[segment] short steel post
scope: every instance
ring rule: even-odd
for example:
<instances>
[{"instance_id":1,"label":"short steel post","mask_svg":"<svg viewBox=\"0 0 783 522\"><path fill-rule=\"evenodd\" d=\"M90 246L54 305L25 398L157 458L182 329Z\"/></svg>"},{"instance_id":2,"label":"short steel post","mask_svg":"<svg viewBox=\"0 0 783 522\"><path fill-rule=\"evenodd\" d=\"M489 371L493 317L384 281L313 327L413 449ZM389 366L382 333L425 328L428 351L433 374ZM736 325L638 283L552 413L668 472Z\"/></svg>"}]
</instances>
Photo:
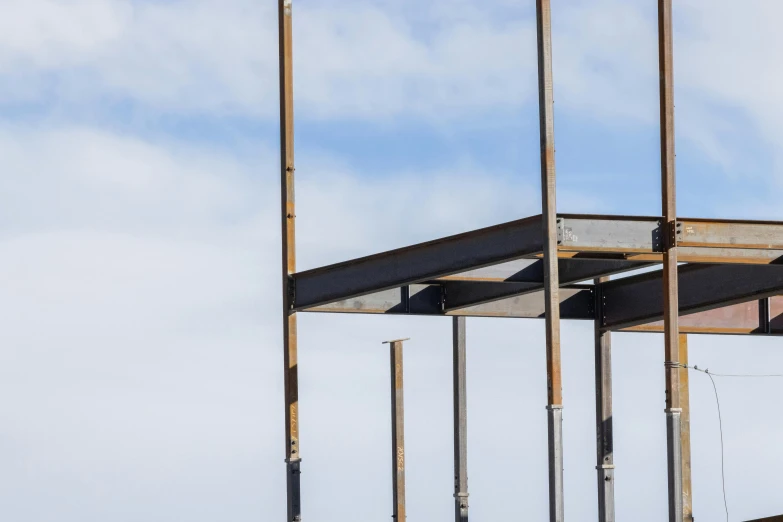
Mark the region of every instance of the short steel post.
<instances>
[{"instance_id":1,"label":"short steel post","mask_svg":"<svg viewBox=\"0 0 783 522\"><path fill-rule=\"evenodd\" d=\"M691 460L690 421L689 386L689 376L687 368L680 368L679 384L681 407L682 411L681 418L681 438L683 498L683 522L693 522L692 487ZM680 364L688 366L688 336L684 334L680 334L679 343Z\"/></svg>"},{"instance_id":2,"label":"short steel post","mask_svg":"<svg viewBox=\"0 0 783 522\"><path fill-rule=\"evenodd\" d=\"M612 414L612 375L611 352L611 332L602 330L604 302L601 284L610 279L606 278L595 279L595 310L596 316L594 325L595 337L595 383L596 405L597 473L599 522L615 522L614 475Z\"/></svg>"},{"instance_id":3,"label":"short steel post","mask_svg":"<svg viewBox=\"0 0 783 522\"><path fill-rule=\"evenodd\" d=\"M468 487L467 464L467 415L466 392L466 317L453 317L453 391L454 413L454 478L455 518L456 522L468 522Z\"/></svg>"},{"instance_id":4,"label":"short steel post","mask_svg":"<svg viewBox=\"0 0 783 522\"><path fill-rule=\"evenodd\" d=\"M403 343L406 339L385 342L390 345L391 385L392 448L393 499L393 518L398 522L404 522L406 518L405 505L405 461L404 438L404 411L403 388Z\"/></svg>"}]
</instances>

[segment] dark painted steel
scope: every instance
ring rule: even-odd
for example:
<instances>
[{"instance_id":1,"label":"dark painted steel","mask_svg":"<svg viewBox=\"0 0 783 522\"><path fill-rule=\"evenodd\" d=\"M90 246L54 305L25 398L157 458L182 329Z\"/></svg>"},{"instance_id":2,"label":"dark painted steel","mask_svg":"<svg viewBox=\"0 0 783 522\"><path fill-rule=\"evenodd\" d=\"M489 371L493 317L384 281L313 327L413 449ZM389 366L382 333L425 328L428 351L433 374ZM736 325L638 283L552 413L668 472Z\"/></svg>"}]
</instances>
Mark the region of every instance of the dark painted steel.
<instances>
[{"instance_id":1,"label":"dark painted steel","mask_svg":"<svg viewBox=\"0 0 783 522\"><path fill-rule=\"evenodd\" d=\"M438 316L493 317L522 318L545 318L544 291L532 293L452 311L443 311L443 286L434 285L413 285L399 289L394 289L349 299L308 309L302 312L376 314ZM563 319L594 320L593 308L592 285L572 285L560 289L560 312Z\"/></svg>"},{"instance_id":2,"label":"dark painted steel","mask_svg":"<svg viewBox=\"0 0 783 522\"><path fill-rule=\"evenodd\" d=\"M453 397L454 419L454 482L455 522L468 522L468 512L469 508L468 499L467 448L467 419L466 374L466 317L453 317Z\"/></svg>"},{"instance_id":3,"label":"dark painted steel","mask_svg":"<svg viewBox=\"0 0 783 522\"><path fill-rule=\"evenodd\" d=\"M405 469L404 418L403 373L403 341L389 341L390 346L391 388L392 447L393 512L392 519L404 522L406 518L405 491Z\"/></svg>"},{"instance_id":4,"label":"dark painted steel","mask_svg":"<svg viewBox=\"0 0 783 522\"><path fill-rule=\"evenodd\" d=\"M530 218L441 239L296 274L294 280L295 308L299 310L370 293L433 279L469 270L517 259L541 251L541 217L535 216Z\"/></svg>"},{"instance_id":5,"label":"dark painted steel","mask_svg":"<svg viewBox=\"0 0 783 522\"><path fill-rule=\"evenodd\" d=\"M281 211L282 239L283 337L285 419L287 478L287 522L301 521L301 497L300 486L301 458L299 440L298 390L297 341L297 326L296 315L292 311L291 295L289 291L289 278L296 270L295 233L294 164L294 127L292 41L292 16L290 0L278 0L279 21L279 68L280 93Z\"/></svg>"},{"instance_id":6,"label":"dark painted steel","mask_svg":"<svg viewBox=\"0 0 783 522\"><path fill-rule=\"evenodd\" d=\"M596 429L596 437L597 447L596 460L598 503L598 522L615 522L615 500L613 446L612 378L611 337L611 333L601 329L601 318L603 314L603 297L601 291L603 283L607 282L609 278L601 278L596 280L595 304L596 318L594 324L595 354Z\"/></svg>"},{"instance_id":7,"label":"dark painted steel","mask_svg":"<svg viewBox=\"0 0 783 522\"><path fill-rule=\"evenodd\" d=\"M778 265L685 265L678 268L679 275L670 279L679 279L679 314L684 315L723 307L773 296L783 292L783 267ZM657 271L612 281L604 285L605 307L604 328L617 330L663 320L667 295L662 284L664 272Z\"/></svg>"},{"instance_id":8,"label":"dark painted steel","mask_svg":"<svg viewBox=\"0 0 783 522\"><path fill-rule=\"evenodd\" d=\"M539 279L535 282L524 282L515 283L484 281L480 282L476 281L472 282L464 281L455 282L449 281L444 282L445 295L444 306L447 311L455 310L523 294L530 293L544 289L543 279ZM608 275L616 274L650 266L650 263L631 262L622 260L595 260L559 259L559 280L561 285L572 284Z\"/></svg>"}]
</instances>

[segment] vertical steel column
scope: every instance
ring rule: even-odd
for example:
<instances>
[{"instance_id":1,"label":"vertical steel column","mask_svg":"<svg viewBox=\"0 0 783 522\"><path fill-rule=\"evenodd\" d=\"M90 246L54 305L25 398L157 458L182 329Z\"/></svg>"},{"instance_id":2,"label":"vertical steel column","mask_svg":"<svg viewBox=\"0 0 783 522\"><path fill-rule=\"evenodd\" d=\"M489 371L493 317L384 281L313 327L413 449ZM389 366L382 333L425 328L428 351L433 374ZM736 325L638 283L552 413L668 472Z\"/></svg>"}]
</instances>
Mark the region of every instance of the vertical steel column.
<instances>
[{"instance_id":1,"label":"vertical steel column","mask_svg":"<svg viewBox=\"0 0 783 522\"><path fill-rule=\"evenodd\" d=\"M664 316L666 395L669 518L670 522L682 522L683 518L681 423L682 408L680 398L679 379L678 282L677 277L676 204L675 189L676 185L675 162L674 105L672 0L659 0L659 55L660 111L663 231L665 250L663 258Z\"/></svg>"},{"instance_id":2,"label":"vertical steel column","mask_svg":"<svg viewBox=\"0 0 783 522\"><path fill-rule=\"evenodd\" d=\"M405 505L405 466L404 433L403 367L403 341L408 339L385 342L390 345L391 383L392 446L393 501L393 513L392 518L397 522L404 522L406 518Z\"/></svg>"},{"instance_id":3,"label":"vertical steel column","mask_svg":"<svg viewBox=\"0 0 783 522\"><path fill-rule=\"evenodd\" d=\"M690 424L689 381L688 368L680 368L680 374L679 387L682 412L681 417L681 438L683 497L683 522L693 522L691 459ZM686 334L681 334L679 338L679 360L682 365L688 365L688 338Z\"/></svg>"},{"instance_id":4,"label":"vertical steel column","mask_svg":"<svg viewBox=\"0 0 783 522\"><path fill-rule=\"evenodd\" d=\"M564 517L562 422L562 402L558 255L554 128L554 103L552 65L551 8L549 0L537 0L538 70L539 88L541 157L542 199L545 291L545 312L547 355L549 472L550 522L562 522Z\"/></svg>"},{"instance_id":5,"label":"vertical steel column","mask_svg":"<svg viewBox=\"0 0 783 522\"><path fill-rule=\"evenodd\" d=\"M595 280L595 306L596 316L594 325L595 339L595 377L596 409L597 473L599 522L615 522L613 435L611 339L611 332L601 330L603 316L604 300L601 284L609 280L608 276Z\"/></svg>"},{"instance_id":6,"label":"vertical steel column","mask_svg":"<svg viewBox=\"0 0 783 522\"><path fill-rule=\"evenodd\" d=\"M293 102L292 29L291 0L279 0L279 43L280 117L281 183L283 315L285 420L287 476L287 522L301 521L300 480L300 469L301 463L299 443L298 393L297 343L297 327L296 314L292 312L291 293L289 277L296 269L295 236L294 157Z\"/></svg>"},{"instance_id":7,"label":"vertical steel column","mask_svg":"<svg viewBox=\"0 0 783 522\"><path fill-rule=\"evenodd\" d=\"M466 317L453 317L453 391L454 413L454 475L455 522L468 522L468 487L467 464L467 414L466 391Z\"/></svg>"}]
</instances>

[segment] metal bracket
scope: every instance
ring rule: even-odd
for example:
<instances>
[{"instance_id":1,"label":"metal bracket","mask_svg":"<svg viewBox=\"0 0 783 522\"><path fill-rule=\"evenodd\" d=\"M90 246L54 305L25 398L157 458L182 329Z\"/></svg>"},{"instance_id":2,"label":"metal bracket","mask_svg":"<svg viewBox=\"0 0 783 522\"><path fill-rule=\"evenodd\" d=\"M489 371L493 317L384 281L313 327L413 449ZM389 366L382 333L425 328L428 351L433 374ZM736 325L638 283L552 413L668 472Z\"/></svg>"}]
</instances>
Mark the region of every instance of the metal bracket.
<instances>
[{"instance_id":1,"label":"metal bracket","mask_svg":"<svg viewBox=\"0 0 783 522\"><path fill-rule=\"evenodd\" d=\"M564 218L558 217L556 221L557 227L557 242L560 246L565 240L565 225Z\"/></svg>"},{"instance_id":2,"label":"metal bracket","mask_svg":"<svg viewBox=\"0 0 783 522\"><path fill-rule=\"evenodd\" d=\"M288 279L288 305L289 309L293 309L295 307L296 291L296 281L293 277L289 276Z\"/></svg>"}]
</instances>

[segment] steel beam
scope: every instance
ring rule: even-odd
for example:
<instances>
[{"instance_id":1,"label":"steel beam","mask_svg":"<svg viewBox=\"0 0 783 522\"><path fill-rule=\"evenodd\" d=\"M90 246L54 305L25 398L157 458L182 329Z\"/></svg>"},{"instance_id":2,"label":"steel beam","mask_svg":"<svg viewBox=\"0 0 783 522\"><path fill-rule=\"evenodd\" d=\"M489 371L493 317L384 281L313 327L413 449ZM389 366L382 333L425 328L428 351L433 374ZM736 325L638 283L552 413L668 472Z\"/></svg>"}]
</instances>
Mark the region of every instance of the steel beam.
<instances>
[{"instance_id":1,"label":"steel beam","mask_svg":"<svg viewBox=\"0 0 783 522\"><path fill-rule=\"evenodd\" d=\"M281 212L282 236L282 294L284 381L285 415L285 445L287 469L287 522L301 521L301 502L300 487L301 457L299 440L298 388L297 343L297 326L296 315L293 311L288 281L290 276L296 271L295 233L294 164L294 119L293 96L292 29L292 8L290 0L278 0L279 24L279 70L280 92Z\"/></svg>"},{"instance_id":2,"label":"steel beam","mask_svg":"<svg viewBox=\"0 0 783 522\"><path fill-rule=\"evenodd\" d=\"M454 417L454 482L455 522L468 522L468 486L467 463L467 409L466 386L466 317L453 317L453 395Z\"/></svg>"},{"instance_id":3,"label":"steel beam","mask_svg":"<svg viewBox=\"0 0 783 522\"><path fill-rule=\"evenodd\" d=\"M452 311L443 311L443 286L436 284L432 285L413 285L353 298L307 309L302 312L377 314L433 316L447 316L525 318L545 318L544 292L540 291ZM594 318L593 308L592 285L573 285L560 289L560 314L564 319L590 320Z\"/></svg>"},{"instance_id":4,"label":"steel beam","mask_svg":"<svg viewBox=\"0 0 783 522\"><path fill-rule=\"evenodd\" d=\"M669 281L679 281L679 316L773 296L783 292L783 267L775 265L686 265L678 268L679 277L671 276ZM612 281L604 285L605 309L604 328L618 330L663 320L666 300L672 298L665 290L665 272L658 271ZM671 312L676 315L676 303Z\"/></svg>"},{"instance_id":5,"label":"steel beam","mask_svg":"<svg viewBox=\"0 0 783 522\"><path fill-rule=\"evenodd\" d=\"M292 284L295 297L294 308L299 310L370 293L433 279L473 269L513 260L542 251L540 215L525 219L474 231L321 268L295 274Z\"/></svg>"},{"instance_id":6,"label":"steel beam","mask_svg":"<svg viewBox=\"0 0 783 522\"><path fill-rule=\"evenodd\" d=\"M540 118L541 166L543 249L544 273L544 287L548 398L549 492L551 522L562 522L564 518L562 411L561 359L560 348L560 315L558 249L558 232L556 208L556 182L554 120L554 98L552 65L551 0L536 0L537 19L538 79Z\"/></svg>"},{"instance_id":7,"label":"steel beam","mask_svg":"<svg viewBox=\"0 0 783 522\"><path fill-rule=\"evenodd\" d=\"M692 485L691 460L690 421L689 380L688 368L679 367L679 390L682 410L681 419L682 474L683 492L683 522L693 522ZM688 336L681 333L679 341L679 360L681 365L688 365Z\"/></svg>"},{"instance_id":8,"label":"steel beam","mask_svg":"<svg viewBox=\"0 0 783 522\"><path fill-rule=\"evenodd\" d=\"M663 310L665 353L668 479L669 522L682 522L683 512L682 504L681 407L679 385L679 327L678 269L676 195L676 169L674 115L673 31L672 18L672 0L659 0L659 56L661 159L662 213L662 231L664 251L662 276ZM642 299L647 297L640 293Z\"/></svg>"},{"instance_id":9,"label":"steel beam","mask_svg":"<svg viewBox=\"0 0 783 522\"><path fill-rule=\"evenodd\" d=\"M602 283L606 282L608 278L596 279L595 305L596 317L594 322L595 342L595 376L597 457L596 461L598 496L598 522L615 522L614 478L613 437L611 338L611 333L601 329L601 318L603 314L603 298L601 294Z\"/></svg>"},{"instance_id":10,"label":"steel beam","mask_svg":"<svg viewBox=\"0 0 783 522\"><path fill-rule=\"evenodd\" d=\"M445 292L444 297L444 307L447 311L451 311L498 300L513 296L530 293L544 289L543 274L533 281L509 283L510 277L506 282L461 280L457 282L449 280L443 282ZM572 284L608 275L616 274L650 266L650 263L631 262L623 260L593 260L559 259L558 264L559 281L561 285ZM536 261L541 267L543 270L543 261ZM520 278L514 274L513 279ZM531 265L530 269L539 265Z\"/></svg>"},{"instance_id":11,"label":"steel beam","mask_svg":"<svg viewBox=\"0 0 783 522\"><path fill-rule=\"evenodd\" d=\"M406 339L386 342L390 347L391 387L392 450L393 513L392 517L395 521L404 522L406 518L405 503L405 460L404 437L404 407L403 384L403 343Z\"/></svg>"}]
</instances>

